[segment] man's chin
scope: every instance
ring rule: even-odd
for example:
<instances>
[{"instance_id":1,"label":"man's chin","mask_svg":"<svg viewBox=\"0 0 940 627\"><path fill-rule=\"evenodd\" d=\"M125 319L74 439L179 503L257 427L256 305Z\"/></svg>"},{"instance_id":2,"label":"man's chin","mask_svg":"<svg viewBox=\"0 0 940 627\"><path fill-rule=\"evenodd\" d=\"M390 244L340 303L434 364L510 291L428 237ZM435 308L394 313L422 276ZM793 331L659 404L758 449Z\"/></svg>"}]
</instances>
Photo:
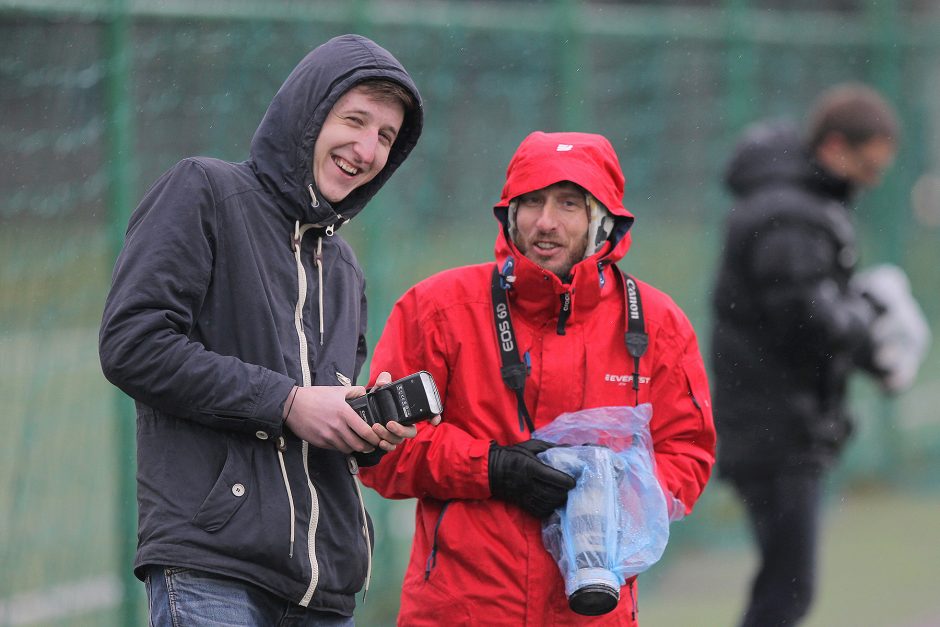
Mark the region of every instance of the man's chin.
<instances>
[{"instance_id":1,"label":"man's chin","mask_svg":"<svg viewBox=\"0 0 940 627\"><path fill-rule=\"evenodd\" d=\"M564 281L570 276L572 265L568 263L551 262L547 263L540 263L540 260L529 258L537 265L544 270L545 270L554 274Z\"/></svg>"},{"instance_id":2,"label":"man's chin","mask_svg":"<svg viewBox=\"0 0 940 627\"><path fill-rule=\"evenodd\" d=\"M570 275L573 264L568 260L561 260L552 258L546 259L530 250L524 252L520 250L525 257L539 267L559 277L562 281L566 281Z\"/></svg>"}]
</instances>

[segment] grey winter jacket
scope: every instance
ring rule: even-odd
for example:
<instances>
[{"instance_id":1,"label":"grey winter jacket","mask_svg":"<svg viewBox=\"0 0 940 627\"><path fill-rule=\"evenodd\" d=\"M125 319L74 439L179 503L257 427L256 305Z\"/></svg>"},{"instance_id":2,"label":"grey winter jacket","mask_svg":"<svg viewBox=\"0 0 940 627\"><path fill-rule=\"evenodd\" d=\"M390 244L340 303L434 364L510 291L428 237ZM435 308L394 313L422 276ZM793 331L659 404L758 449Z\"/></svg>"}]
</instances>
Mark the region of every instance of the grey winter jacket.
<instances>
[{"instance_id":1,"label":"grey winter jacket","mask_svg":"<svg viewBox=\"0 0 940 627\"><path fill-rule=\"evenodd\" d=\"M337 451L320 449L299 440L282 424L283 405L293 385L342 385L355 381L365 358L366 313L363 274L349 245L332 231L358 214L413 149L423 127L419 93L408 74L392 55L366 38L346 34L311 51L292 72L274 98L252 140L249 160L237 164L203 157L182 160L154 184L131 217L103 315L99 346L102 368L108 379L137 401L139 540L135 571L140 578L148 565L191 567L246 580L301 605L350 615L369 568L370 527L355 480L356 460ZM334 207L317 193L311 166L314 144L328 112L345 90L370 77L384 77L404 85L420 105L406 116L384 170Z\"/></svg>"},{"instance_id":2,"label":"grey winter jacket","mask_svg":"<svg viewBox=\"0 0 940 627\"><path fill-rule=\"evenodd\" d=\"M727 172L726 182L737 200L727 218L722 257L713 294L714 326L711 345L715 420L718 431L718 466L723 475L746 474L761 469L788 467L819 467L831 462L849 434L851 424L846 405L846 383L853 369L870 363L871 344L869 326L876 314L871 304L849 287L857 260L855 227L847 205L852 191L847 181L834 177L812 160L794 125L777 123L752 126L739 144Z\"/></svg>"}]
</instances>

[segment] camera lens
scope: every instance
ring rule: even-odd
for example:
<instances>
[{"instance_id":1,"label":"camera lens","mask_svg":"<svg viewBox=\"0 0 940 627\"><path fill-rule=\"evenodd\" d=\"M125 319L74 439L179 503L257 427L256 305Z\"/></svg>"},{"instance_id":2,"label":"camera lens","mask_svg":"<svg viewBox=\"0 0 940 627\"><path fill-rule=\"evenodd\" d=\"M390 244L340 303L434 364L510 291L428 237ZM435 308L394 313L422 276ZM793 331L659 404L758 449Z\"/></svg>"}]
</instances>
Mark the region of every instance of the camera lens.
<instances>
[{"instance_id":1,"label":"camera lens","mask_svg":"<svg viewBox=\"0 0 940 627\"><path fill-rule=\"evenodd\" d=\"M619 601L619 590L603 584L590 584L573 592L568 599L570 609L576 613L588 616L596 616L608 613L616 607Z\"/></svg>"}]
</instances>

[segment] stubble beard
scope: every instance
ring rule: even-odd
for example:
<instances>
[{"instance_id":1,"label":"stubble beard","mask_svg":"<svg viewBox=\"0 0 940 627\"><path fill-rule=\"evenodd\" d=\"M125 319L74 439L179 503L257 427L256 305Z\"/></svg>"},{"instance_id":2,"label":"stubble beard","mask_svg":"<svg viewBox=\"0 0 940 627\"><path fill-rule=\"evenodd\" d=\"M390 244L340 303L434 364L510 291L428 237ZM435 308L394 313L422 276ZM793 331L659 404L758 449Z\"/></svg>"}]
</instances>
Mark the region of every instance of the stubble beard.
<instances>
[{"instance_id":1,"label":"stubble beard","mask_svg":"<svg viewBox=\"0 0 940 627\"><path fill-rule=\"evenodd\" d=\"M573 266L583 259L584 259L587 248L587 233L584 237L579 246L568 254L561 268L554 269L539 262L535 253L530 254L531 248L527 246L522 240L518 232L512 240L518 250L531 261L540 267L551 272L564 282L567 282L570 278Z\"/></svg>"}]
</instances>

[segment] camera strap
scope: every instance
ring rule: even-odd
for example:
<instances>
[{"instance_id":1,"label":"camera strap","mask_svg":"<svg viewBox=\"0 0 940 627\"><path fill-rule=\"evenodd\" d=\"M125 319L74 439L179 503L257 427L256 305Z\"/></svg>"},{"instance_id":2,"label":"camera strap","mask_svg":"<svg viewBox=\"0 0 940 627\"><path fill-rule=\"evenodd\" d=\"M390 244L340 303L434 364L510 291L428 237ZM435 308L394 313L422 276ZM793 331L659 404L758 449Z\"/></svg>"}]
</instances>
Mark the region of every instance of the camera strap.
<instances>
[{"instance_id":1,"label":"camera strap","mask_svg":"<svg viewBox=\"0 0 940 627\"><path fill-rule=\"evenodd\" d=\"M516 395L520 432L528 428L531 434L534 430L534 425L526 407L524 397L525 380L529 373L528 353L524 362L520 359L508 304L507 292L511 282L508 278L513 270L511 257L507 262L505 271L501 274L497 265L493 269L491 285L494 319L501 360L501 376L504 382ZM625 306L626 328L624 338L627 350L633 360L632 386L635 394L635 404L638 404L640 377L639 371L640 359L648 349L649 339L645 329L645 321L639 287L635 279L620 270L623 280Z\"/></svg>"},{"instance_id":2,"label":"camera strap","mask_svg":"<svg viewBox=\"0 0 940 627\"><path fill-rule=\"evenodd\" d=\"M625 342L628 352L633 358L634 369L632 375L632 381L635 394L635 405L637 405L640 379L639 368L640 359L645 353L648 347L649 339L645 329L645 322L639 288L635 279L621 270L620 272L624 280L627 329L625 333Z\"/></svg>"},{"instance_id":3,"label":"camera strap","mask_svg":"<svg viewBox=\"0 0 940 627\"><path fill-rule=\"evenodd\" d=\"M501 359L500 373L504 382L516 395L520 432L527 428L531 434L534 430L534 425L526 407L524 397L525 380L529 373L529 365L520 359L506 295L509 288L509 283L500 272L498 266L494 266L492 277L492 299L494 311L494 319ZM512 264L510 259L507 263L506 275L511 276Z\"/></svg>"}]
</instances>

